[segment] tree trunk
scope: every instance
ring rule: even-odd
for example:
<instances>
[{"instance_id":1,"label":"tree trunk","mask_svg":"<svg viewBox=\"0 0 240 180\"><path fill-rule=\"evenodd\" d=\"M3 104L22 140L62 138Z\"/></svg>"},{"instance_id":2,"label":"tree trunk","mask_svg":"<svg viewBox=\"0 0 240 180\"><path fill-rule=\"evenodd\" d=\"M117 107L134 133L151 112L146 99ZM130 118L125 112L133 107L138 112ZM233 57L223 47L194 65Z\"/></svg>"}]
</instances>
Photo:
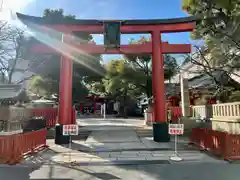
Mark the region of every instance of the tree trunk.
<instances>
[{"instance_id":1,"label":"tree trunk","mask_svg":"<svg viewBox=\"0 0 240 180\"><path fill-rule=\"evenodd\" d=\"M5 75L3 71L1 74L1 81L4 85L5 83Z\"/></svg>"},{"instance_id":2,"label":"tree trunk","mask_svg":"<svg viewBox=\"0 0 240 180\"><path fill-rule=\"evenodd\" d=\"M148 100L152 97L152 88L151 87L152 85L148 78L147 77L146 86L146 93Z\"/></svg>"},{"instance_id":3,"label":"tree trunk","mask_svg":"<svg viewBox=\"0 0 240 180\"><path fill-rule=\"evenodd\" d=\"M13 71L12 69L8 75L8 84L11 84L12 83L12 79Z\"/></svg>"}]
</instances>

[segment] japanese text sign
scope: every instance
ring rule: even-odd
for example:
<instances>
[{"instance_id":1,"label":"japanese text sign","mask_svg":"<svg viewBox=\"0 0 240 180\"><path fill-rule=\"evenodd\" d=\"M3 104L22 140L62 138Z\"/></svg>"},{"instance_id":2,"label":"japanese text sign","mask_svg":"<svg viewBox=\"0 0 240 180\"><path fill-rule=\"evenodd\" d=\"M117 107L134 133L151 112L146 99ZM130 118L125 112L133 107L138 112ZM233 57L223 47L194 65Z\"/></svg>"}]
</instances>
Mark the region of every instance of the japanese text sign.
<instances>
[{"instance_id":1,"label":"japanese text sign","mask_svg":"<svg viewBox=\"0 0 240 180\"><path fill-rule=\"evenodd\" d=\"M70 125L63 125L63 135L66 135L64 136L69 135L78 135L78 125L72 124Z\"/></svg>"},{"instance_id":2,"label":"japanese text sign","mask_svg":"<svg viewBox=\"0 0 240 180\"><path fill-rule=\"evenodd\" d=\"M168 130L169 134L175 135L179 135L184 134L184 124L169 124L169 129Z\"/></svg>"}]
</instances>

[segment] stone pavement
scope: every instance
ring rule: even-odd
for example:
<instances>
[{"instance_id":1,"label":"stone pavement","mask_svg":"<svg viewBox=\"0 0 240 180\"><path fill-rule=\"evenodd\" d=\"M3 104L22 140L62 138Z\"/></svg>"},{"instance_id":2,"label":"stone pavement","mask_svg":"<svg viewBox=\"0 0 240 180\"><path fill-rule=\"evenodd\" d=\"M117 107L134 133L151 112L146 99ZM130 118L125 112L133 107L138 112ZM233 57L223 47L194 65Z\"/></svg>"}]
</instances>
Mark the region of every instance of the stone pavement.
<instances>
[{"instance_id":1,"label":"stone pavement","mask_svg":"<svg viewBox=\"0 0 240 180\"><path fill-rule=\"evenodd\" d=\"M48 140L47 142L51 151L56 153L52 156L51 160L58 163L68 163L72 161L78 164L84 165L115 164L142 164L155 163L166 164L173 163L169 161L170 157L174 152L174 142L166 143L157 143L153 141L152 137L139 137L136 132L136 127L140 127L143 122L141 120L121 119L94 119L81 119L81 123L86 125L80 128L80 135L82 130L92 131L91 132L86 140L78 140L75 136L71 145L62 146L54 144L54 140ZM178 144L179 154L184 160L183 162L203 162L226 163L209 156L208 155L188 146L187 141L183 139L180 139Z\"/></svg>"},{"instance_id":2,"label":"stone pavement","mask_svg":"<svg viewBox=\"0 0 240 180\"><path fill-rule=\"evenodd\" d=\"M129 129L138 128L136 127L146 128L144 125L144 120L140 119L133 119L129 118L127 119L117 118L113 119L109 118L104 119L100 118L80 118L82 119L77 119L77 122L80 127L84 130L95 130L99 131L103 130L107 130L111 129L112 130Z\"/></svg>"},{"instance_id":3,"label":"stone pavement","mask_svg":"<svg viewBox=\"0 0 240 180\"><path fill-rule=\"evenodd\" d=\"M108 120L107 124L102 125L102 119L94 123L92 119L90 125L86 125L90 122L85 122L86 126L81 128L91 132L86 140L80 140L75 137L71 146L72 147L55 145L53 139L46 140L50 146L49 149L41 152L34 156L27 158L22 164L15 166L0 166L0 175L1 179L16 180L38 179L39 180L57 179L74 180L111 180L115 179L132 180L203 180L239 180L239 164L230 164L224 161L218 160L187 146L187 141L181 138L179 141L179 154L184 160L181 162L176 162L168 161L173 152L174 143L157 143L153 141L151 137L138 137L135 129L140 123L136 121L131 126L132 121L121 124L116 125L116 120Z\"/></svg>"},{"instance_id":4,"label":"stone pavement","mask_svg":"<svg viewBox=\"0 0 240 180\"><path fill-rule=\"evenodd\" d=\"M53 142L48 141L50 145L50 149L56 153L51 159L56 162L61 163L72 161L84 165L107 163L108 164L137 164L141 162L146 164L154 161L157 163L172 163L168 160L173 153L174 147L173 149L174 143L156 143L151 139L144 138L142 139L138 139L138 141L128 142L122 142L120 141L116 143L111 142L107 143L99 142L95 143L91 142L87 142L73 141L71 151L67 145L65 147L53 144ZM186 147L187 145L183 142L179 144L179 155L185 160L182 162L188 162L192 161L199 162L204 162L227 163L225 162L211 157L206 154L194 149ZM131 140L132 138L128 138Z\"/></svg>"}]
</instances>

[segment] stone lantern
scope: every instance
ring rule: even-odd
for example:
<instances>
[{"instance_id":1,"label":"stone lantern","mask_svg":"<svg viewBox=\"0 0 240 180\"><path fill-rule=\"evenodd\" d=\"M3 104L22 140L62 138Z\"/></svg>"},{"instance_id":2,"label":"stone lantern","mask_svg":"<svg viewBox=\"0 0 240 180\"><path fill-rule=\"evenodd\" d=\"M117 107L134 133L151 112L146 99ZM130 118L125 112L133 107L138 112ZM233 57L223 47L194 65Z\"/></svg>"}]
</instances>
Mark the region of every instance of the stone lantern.
<instances>
[{"instance_id":1,"label":"stone lantern","mask_svg":"<svg viewBox=\"0 0 240 180\"><path fill-rule=\"evenodd\" d=\"M25 93L23 88L19 85L9 84L1 84L0 87L0 135L8 135L17 134L22 132L22 124L31 117L31 114L29 109L25 108L22 104L26 99Z\"/></svg>"}]
</instances>

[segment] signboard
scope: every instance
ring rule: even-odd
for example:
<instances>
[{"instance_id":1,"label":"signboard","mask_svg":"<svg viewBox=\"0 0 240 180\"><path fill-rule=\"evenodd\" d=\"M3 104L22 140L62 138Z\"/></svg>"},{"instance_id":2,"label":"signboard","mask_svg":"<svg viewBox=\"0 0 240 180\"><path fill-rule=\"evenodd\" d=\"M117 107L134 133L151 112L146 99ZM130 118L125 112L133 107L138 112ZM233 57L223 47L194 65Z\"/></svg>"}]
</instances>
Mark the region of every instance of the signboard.
<instances>
[{"instance_id":1,"label":"signboard","mask_svg":"<svg viewBox=\"0 0 240 180\"><path fill-rule=\"evenodd\" d=\"M175 135L175 148L173 156L172 156L169 158L173 161L180 161L183 159L178 155L177 146L177 140L178 135L182 135L184 132L184 124L169 124L169 130L168 128L169 134L174 135Z\"/></svg>"},{"instance_id":2,"label":"signboard","mask_svg":"<svg viewBox=\"0 0 240 180\"><path fill-rule=\"evenodd\" d=\"M120 30L121 22L112 21L108 21L106 22L105 20L104 25L104 44L106 48L119 48L120 46L121 33Z\"/></svg>"},{"instance_id":3,"label":"signboard","mask_svg":"<svg viewBox=\"0 0 240 180\"><path fill-rule=\"evenodd\" d=\"M180 135L184 134L184 124L169 124L169 130L168 128L169 134L176 135Z\"/></svg>"},{"instance_id":4,"label":"signboard","mask_svg":"<svg viewBox=\"0 0 240 180\"><path fill-rule=\"evenodd\" d=\"M78 125L72 124L68 125L63 125L63 135L67 136L68 135L78 135Z\"/></svg>"}]
</instances>

